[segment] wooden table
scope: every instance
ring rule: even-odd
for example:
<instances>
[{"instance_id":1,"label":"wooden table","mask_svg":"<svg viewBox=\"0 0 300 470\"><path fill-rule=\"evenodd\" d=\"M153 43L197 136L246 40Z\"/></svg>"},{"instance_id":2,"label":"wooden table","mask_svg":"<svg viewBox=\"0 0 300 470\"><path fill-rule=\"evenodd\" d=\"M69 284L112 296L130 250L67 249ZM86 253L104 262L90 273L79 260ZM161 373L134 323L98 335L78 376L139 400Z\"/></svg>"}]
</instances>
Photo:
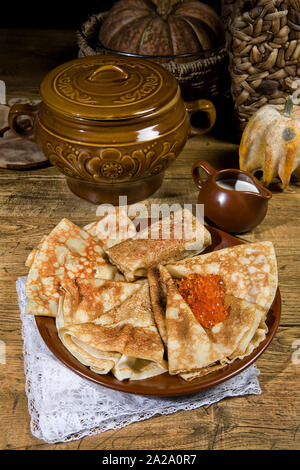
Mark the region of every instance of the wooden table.
<instances>
[{"instance_id":1,"label":"wooden table","mask_svg":"<svg viewBox=\"0 0 300 470\"><path fill-rule=\"evenodd\" d=\"M180 412L167 416L160 416L116 430L64 444L48 445L32 436L24 386L25 381L23 365L21 326L15 284L17 277L27 273L24 262L32 247L64 217L69 217L73 222L82 225L95 219L96 206L74 196L67 188L64 177L54 167L20 172L0 169L1 186L0 285L0 340L6 342L6 364L0 364L0 449L9 449L192 449L300 449L300 443L300 364L292 361L292 353L298 348L300 353L299 287L300 283L300 182L294 182L284 194L275 186L268 213L263 223L250 233L245 234L242 238L248 241L270 240L274 243L277 255L283 312L279 330L270 346L257 362L260 372L261 395L226 399L211 406L206 406L194 411ZM58 64L76 56L76 39L73 31L16 31L0 30L0 79L6 80L9 97L18 96L37 97L39 83L46 72ZM237 144L224 139L216 129L208 136L191 139L178 159L167 172L163 185L152 199L174 200L183 203L196 203L197 192L191 180L191 165L199 159L205 159L218 168L237 166Z\"/></svg>"}]
</instances>

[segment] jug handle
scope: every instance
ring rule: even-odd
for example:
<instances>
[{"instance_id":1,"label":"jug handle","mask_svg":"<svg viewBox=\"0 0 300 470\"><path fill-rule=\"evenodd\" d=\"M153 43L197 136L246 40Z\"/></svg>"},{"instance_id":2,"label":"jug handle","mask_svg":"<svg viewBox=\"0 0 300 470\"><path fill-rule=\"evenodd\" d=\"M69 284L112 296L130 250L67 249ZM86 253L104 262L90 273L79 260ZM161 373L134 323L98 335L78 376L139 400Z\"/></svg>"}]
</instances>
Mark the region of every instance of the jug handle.
<instances>
[{"instance_id":1,"label":"jug handle","mask_svg":"<svg viewBox=\"0 0 300 470\"><path fill-rule=\"evenodd\" d=\"M194 164L192 168L192 173L193 179L195 184L198 189L202 189L203 184L207 179L207 177L205 181L201 176L199 170L200 167L208 176L212 176L216 171L216 169L211 166L208 162L204 161L199 161Z\"/></svg>"},{"instance_id":2,"label":"jug handle","mask_svg":"<svg viewBox=\"0 0 300 470\"><path fill-rule=\"evenodd\" d=\"M35 136L34 121L37 113L40 107L40 104L33 105L28 103L15 103L10 109L8 117L8 121L10 129L18 136L27 140L35 141ZM19 125L17 118L20 116L27 116L31 117L33 121L33 125L29 128L25 128Z\"/></svg>"},{"instance_id":3,"label":"jug handle","mask_svg":"<svg viewBox=\"0 0 300 470\"><path fill-rule=\"evenodd\" d=\"M188 113L190 117L194 114L200 111L206 113L208 120L208 125L203 128L194 126L191 124L190 128L189 137L192 137L205 134L205 133L209 132L214 125L216 120L216 110L214 105L211 101L204 99L199 99L197 100L185 102L185 106Z\"/></svg>"}]
</instances>

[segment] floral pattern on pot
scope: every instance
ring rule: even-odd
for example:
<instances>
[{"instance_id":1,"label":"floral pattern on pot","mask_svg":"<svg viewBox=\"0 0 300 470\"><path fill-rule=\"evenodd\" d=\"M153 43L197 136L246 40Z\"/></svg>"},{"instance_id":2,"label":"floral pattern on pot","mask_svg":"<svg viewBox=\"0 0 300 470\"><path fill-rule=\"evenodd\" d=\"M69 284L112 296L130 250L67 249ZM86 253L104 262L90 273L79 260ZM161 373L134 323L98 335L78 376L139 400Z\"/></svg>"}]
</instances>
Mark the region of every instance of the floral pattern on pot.
<instances>
[{"instance_id":1,"label":"floral pattern on pot","mask_svg":"<svg viewBox=\"0 0 300 470\"><path fill-rule=\"evenodd\" d=\"M69 144L64 146L51 142L47 142L45 152L51 163L59 168L66 176L79 179L87 179L93 182L117 182L138 179L158 174L165 170L175 159L177 155L177 141L171 143L167 141L160 143L156 141L144 148L145 149L134 150L130 153L126 153L122 154L120 150L113 148L104 148L97 153L86 150L81 151L77 150Z\"/></svg>"}]
</instances>

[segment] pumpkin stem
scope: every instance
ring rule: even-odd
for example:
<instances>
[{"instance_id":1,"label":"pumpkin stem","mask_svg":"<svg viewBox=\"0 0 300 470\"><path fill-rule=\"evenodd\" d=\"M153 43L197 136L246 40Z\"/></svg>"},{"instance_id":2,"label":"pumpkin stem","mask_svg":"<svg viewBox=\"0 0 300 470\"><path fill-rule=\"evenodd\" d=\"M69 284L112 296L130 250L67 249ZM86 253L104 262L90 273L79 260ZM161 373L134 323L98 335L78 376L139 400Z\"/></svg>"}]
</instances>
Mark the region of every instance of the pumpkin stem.
<instances>
[{"instance_id":1,"label":"pumpkin stem","mask_svg":"<svg viewBox=\"0 0 300 470\"><path fill-rule=\"evenodd\" d=\"M282 113L288 116L290 116L292 115L293 107L293 103L291 95L290 97L289 95L286 99L285 105L283 110Z\"/></svg>"},{"instance_id":2,"label":"pumpkin stem","mask_svg":"<svg viewBox=\"0 0 300 470\"><path fill-rule=\"evenodd\" d=\"M157 13L164 19L166 19L169 14L170 14L172 10L174 5L180 1L181 0L155 0L154 2L157 6Z\"/></svg>"}]
</instances>

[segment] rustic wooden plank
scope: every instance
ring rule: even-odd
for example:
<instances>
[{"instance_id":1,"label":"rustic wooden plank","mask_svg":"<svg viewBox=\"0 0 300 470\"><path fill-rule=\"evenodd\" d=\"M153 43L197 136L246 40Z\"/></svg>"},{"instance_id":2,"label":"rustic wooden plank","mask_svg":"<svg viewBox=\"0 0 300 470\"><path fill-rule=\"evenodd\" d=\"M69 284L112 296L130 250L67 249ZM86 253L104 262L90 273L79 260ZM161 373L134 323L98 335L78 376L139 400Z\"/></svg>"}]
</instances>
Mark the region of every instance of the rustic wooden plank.
<instances>
[{"instance_id":1,"label":"rustic wooden plank","mask_svg":"<svg viewBox=\"0 0 300 470\"><path fill-rule=\"evenodd\" d=\"M5 341L7 348L7 364L0 364L0 449L6 449L184 449L300 449L299 416L300 407L299 364L292 363L293 343L300 338L299 300L300 262L300 213L299 209L300 185L296 180L283 194L276 185L272 186L273 195L266 218L261 225L251 232L240 236L245 241L272 240L276 249L279 272L279 283L282 295L283 310L280 327L271 345L257 362L260 371L261 395L227 399L219 403L192 411L180 412L167 416L158 416L144 422L135 423L125 428L65 444L49 445L32 437L24 387L25 383L22 349L21 327L15 284L17 276L26 274L25 260L32 247L65 216L81 226L95 219L97 207L73 195L66 186L64 176L52 167L21 172L0 169L0 218L1 222L0 243L0 339ZM74 31L38 31L0 30L0 79L4 79L8 86L8 97L22 96L37 97L40 82L45 74L55 66L77 55ZM217 127L209 135L191 139L187 143L184 150L167 172L163 185L150 201L156 202L165 201L196 204L197 192L191 178L191 165L202 158L217 168L238 167L238 144L229 141ZM11 48L15 54L6 53Z\"/></svg>"},{"instance_id":2,"label":"rustic wooden plank","mask_svg":"<svg viewBox=\"0 0 300 470\"><path fill-rule=\"evenodd\" d=\"M12 449L16 448L43 449L53 448L66 449L104 449L108 450L121 449L242 449L246 447L252 449L299 449L300 445L298 408L299 409L300 392L299 387L300 367L291 361L292 345L295 340L300 338L300 328L291 327L287 328L281 327L270 346L257 362L260 372L259 378L263 394L256 396L229 398L211 406L206 406L193 411L184 411L166 416L158 416L144 422L135 423L120 430L110 431L66 444L48 445L42 441L36 440L30 433L23 379L21 349L14 346L9 348L9 368L5 371L0 366L0 401L3 406L0 412L1 423L5 431L0 437L0 447ZM16 440L16 432L22 430Z\"/></svg>"}]
</instances>

